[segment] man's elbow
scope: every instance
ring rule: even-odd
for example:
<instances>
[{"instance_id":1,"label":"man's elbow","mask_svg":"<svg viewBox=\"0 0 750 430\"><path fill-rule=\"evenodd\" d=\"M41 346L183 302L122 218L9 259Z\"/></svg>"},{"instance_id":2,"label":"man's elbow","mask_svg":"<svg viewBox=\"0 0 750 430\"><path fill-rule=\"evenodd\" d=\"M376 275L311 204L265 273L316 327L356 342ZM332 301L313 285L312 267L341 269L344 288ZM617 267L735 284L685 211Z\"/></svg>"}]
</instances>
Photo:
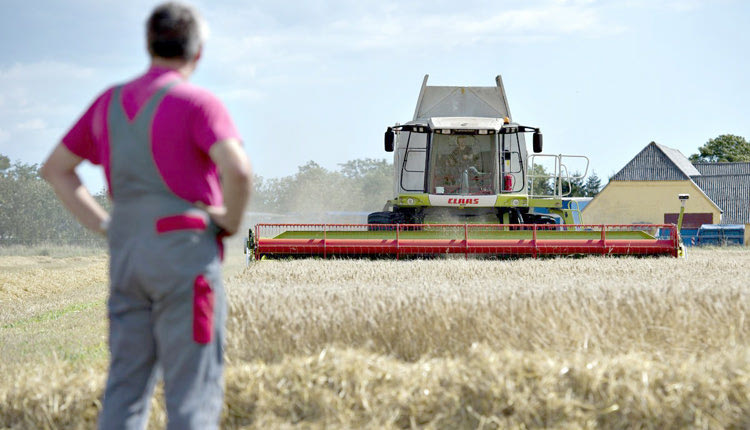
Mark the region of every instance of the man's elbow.
<instances>
[{"instance_id":1,"label":"man's elbow","mask_svg":"<svg viewBox=\"0 0 750 430\"><path fill-rule=\"evenodd\" d=\"M42 179L49 183L53 183L55 175L52 167L51 167L49 162L45 162L41 167L39 170L39 174Z\"/></svg>"},{"instance_id":2,"label":"man's elbow","mask_svg":"<svg viewBox=\"0 0 750 430\"><path fill-rule=\"evenodd\" d=\"M252 186L252 169L248 160L241 160L228 166L221 172L226 180L230 180L242 186L247 186L248 188Z\"/></svg>"},{"instance_id":3,"label":"man's elbow","mask_svg":"<svg viewBox=\"0 0 750 430\"><path fill-rule=\"evenodd\" d=\"M64 176L69 172L75 172L66 170L56 165L49 160L43 164L39 171L39 176L44 180L50 184L54 186L61 181L62 181Z\"/></svg>"},{"instance_id":4,"label":"man's elbow","mask_svg":"<svg viewBox=\"0 0 750 430\"><path fill-rule=\"evenodd\" d=\"M53 151L43 164L39 170L39 176L49 183L54 184L59 181L67 175L75 174L75 168L82 160L82 159L70 152L61 143Z\"/></svg>"},{"instance_id":5,"label":"man's elbow","mask_svg":"<svg viewBox=\"0 0 750 430\"><path fill-rule=\"evenodd\" d=\"M49 182L49 171L46 163L40 167L39 172L40 177L46 181Z\"/></svg>"}]
</instances>

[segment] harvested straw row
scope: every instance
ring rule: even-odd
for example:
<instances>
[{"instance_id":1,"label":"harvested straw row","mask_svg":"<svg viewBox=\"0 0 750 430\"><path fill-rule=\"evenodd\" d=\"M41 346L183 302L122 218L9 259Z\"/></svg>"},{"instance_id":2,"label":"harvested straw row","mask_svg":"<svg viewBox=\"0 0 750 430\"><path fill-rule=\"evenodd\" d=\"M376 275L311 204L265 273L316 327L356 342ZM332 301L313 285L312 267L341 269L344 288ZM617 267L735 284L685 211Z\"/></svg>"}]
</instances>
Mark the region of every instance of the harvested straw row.
<instances>
[{"instance_id":1,"label":"harvested straw row","mask_svg":"<svg viewBox=\"0 0 750 430\"><path fill-rule=\"evenodd\" d=\"M705 351L750 344L750 289L746 284L750 252L697 261L594 258L567 260L493 262L478 261L355 262L345 261L261 262L228 283L231 307L228 353L231 359L276 361L288 355L308 355L332 345L343 348L364 348L372 352L411 361L424 357L460 354L473 343L482 343L498 350L544 351L551 354L583 350L616 355L630 352L669 353L676 351L699 354Z\"/></svg>"},{"instance_id":2,"label":"harvested straw row","mask_svg":"<svg viewBox=\"0 0 750 430\"><path fill-rule=\"evenodd\" d=\"M237 363L228 367L226 405L222 422L224 428L456 428L733 428L747 428L750 424L750 348L724 351L699 358L695 356L664 356L636 353L609 356L581 353L550 355L543 352L495 351L485 345L472 345L461 355L451 358L428 358L407 362L361 350L328 348L310 356L287 357L276 363L250 362ZM62 362L24 375L24 382L0 389L0 428L92 428L98 411L102 370L72 369ZM164 404L155 401L152 423L160 427L164 424Z\"/></svg>"}]
</instances>

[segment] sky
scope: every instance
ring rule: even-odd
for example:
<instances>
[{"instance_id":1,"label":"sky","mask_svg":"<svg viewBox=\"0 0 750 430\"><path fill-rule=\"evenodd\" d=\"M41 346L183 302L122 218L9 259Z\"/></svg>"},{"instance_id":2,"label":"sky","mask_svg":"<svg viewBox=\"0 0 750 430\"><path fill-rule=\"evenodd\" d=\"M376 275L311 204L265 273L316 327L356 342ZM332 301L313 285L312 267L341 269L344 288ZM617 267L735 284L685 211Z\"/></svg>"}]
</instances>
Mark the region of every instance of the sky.
<instances>
[{"instance_id":1,"label":"sky","mask_svg":"<svg viewBox=\"0 0 750 430\"><path fill-rule=\"evenodd\" d=\"M495 75L502 75L514 122L542 128L546 153L586 155L590 160L590 169L606 181L651 141L677 149L688 157L708 140L724 133L750 137L750 34L747 30L750 2L739 0L544 0L512 1L304 0L284 2L273 0L209 0L193 2L211 27L203 57L191 81L216 93L231 112L256 174L266 178L288 176L310 160L330 169L338 169L340 163L359 158L392 159L383 149L383 133L389 125L411 121L424 74L429 74L430 85L493 86ZM148 68L144 31L145 20L158 1L84 0L0 0L0 153L25 163L41 163L95 97L110 85L138 76ZM86 184L96 193L105 184L100 169L86 165L78 169Z\"/></svg>"}]
</instances>

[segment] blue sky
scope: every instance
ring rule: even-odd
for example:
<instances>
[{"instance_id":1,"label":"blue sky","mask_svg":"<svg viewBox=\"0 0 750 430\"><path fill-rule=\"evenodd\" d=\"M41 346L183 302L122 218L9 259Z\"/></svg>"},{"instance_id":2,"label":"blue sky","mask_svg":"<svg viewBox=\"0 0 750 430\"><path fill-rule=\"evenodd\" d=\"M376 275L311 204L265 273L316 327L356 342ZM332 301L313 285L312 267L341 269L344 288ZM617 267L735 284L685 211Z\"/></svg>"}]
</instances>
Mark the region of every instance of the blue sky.
<instances>
[{"instance_id":1,"label":"blue sky","mask_svg":"<svg viewBox=\"0 0 750 430\"><path fill-rule=\"evenodd\" d=\"M382 150L382 137L386 126L411 120L423 75L429 73L431 85L493 85L495 75L502 74L514 121L540 127L545 134L545 152L587 155L591 160L591 168L604 178L614 173L652 140L690 155L709 139L727 133L750 137L750 68L748 63L750 2L738 0L599 1L595 0L466 1L318 0L289 2L224 0L193 2L209 23L211 34L193 81L216 92L232 113L256 172L266 178L292 174L309 159L333 170L348 159L391 157ZM145 18L158 2L99 0L36 1L0 0L0 153L28 163L40 163L72 123L105 87L143 73L148 64L143 33ZM101 172L86 166L80 170L87 184L96 192L103 185Z\"/></svg>"}]
</instances>

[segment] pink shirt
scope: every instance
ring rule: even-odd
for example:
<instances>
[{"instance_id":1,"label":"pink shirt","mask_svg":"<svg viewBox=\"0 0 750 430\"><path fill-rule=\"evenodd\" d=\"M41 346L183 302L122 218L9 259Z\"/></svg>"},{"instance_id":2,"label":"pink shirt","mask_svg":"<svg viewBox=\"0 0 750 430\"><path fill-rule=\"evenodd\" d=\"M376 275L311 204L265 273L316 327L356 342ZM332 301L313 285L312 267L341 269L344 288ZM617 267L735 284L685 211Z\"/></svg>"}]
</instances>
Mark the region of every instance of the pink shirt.
<instances>
[{"instance_id":1,"label":"pink shirt","mask_svg":"<svg viewBox=\"0 0 750 430\"><path fill-rule=\"evenodd\" d=\"M167 186L178 196L190 202L200 201L209 205L219 205L223 203L218 173L208 153L214 143L230 138L241 139L227 111L221 102L209 92L185 81L177 71L153 66L142 76L125 84L121 92L123 107L129 119L134 119L138 111L151 96L163 86L176 80L184 80L171 88L159 105L154 116L151 133L152 139L152 154L156 165ZM95 164L103 166L108 183L111 187L107 114L114 88L110 88L100 95L64 137L62 143L73 153Z\"/></svg>"}]
</instances>

